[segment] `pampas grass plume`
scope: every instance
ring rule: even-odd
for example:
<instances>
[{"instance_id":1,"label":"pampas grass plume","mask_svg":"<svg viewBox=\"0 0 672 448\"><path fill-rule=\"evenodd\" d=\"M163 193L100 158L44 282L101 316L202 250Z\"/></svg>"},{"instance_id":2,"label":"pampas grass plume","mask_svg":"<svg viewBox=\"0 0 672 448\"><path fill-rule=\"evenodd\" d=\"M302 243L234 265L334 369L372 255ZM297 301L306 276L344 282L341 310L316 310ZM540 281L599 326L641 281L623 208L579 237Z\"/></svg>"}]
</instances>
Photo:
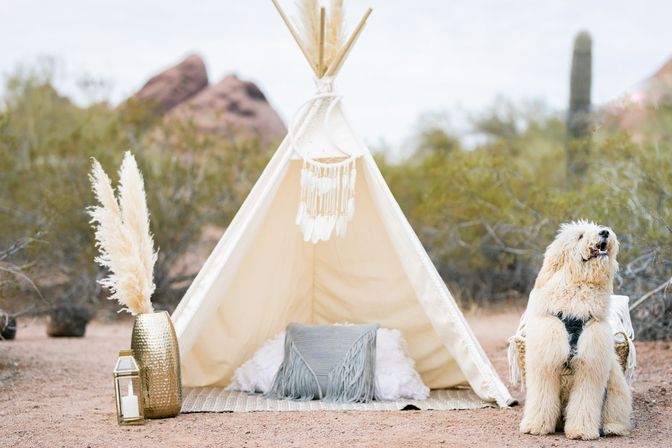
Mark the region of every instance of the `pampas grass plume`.
<instances>
[{"instance_id":1,"label":"pampas grass plume","mask_svg":"<svg viewBox=\"0 0 672 448\"><path fill-rule=\"evenodd\" d=\"M117 201L110 179L98 161L94 158L90 179L98 205L87 209L94 227L96 246L100 252L95 261L111 273L99 283L110 290L110 300L117 300L122 307L121 311L127 311L134 315L154 311L150 300L155 288L153 281L153 269L157 256L149 226L149 213L147 207L143 179L133 155L128 150L125 154L119 173L119 200Z\"/></svg>"},{"instance_id":2,"label":"pampas grass plume","mask_svg":"<svg viewBox=\"0 0 672 448\"><path fill-rule=\"evenodd\" d=\"M331 65L340 49L344 43L344 13L343 0L331 0L329 10L326 30L325 47L325 63L327 67Z\"/></svg>"},{"instance_id":3,"label":"pampas grass plume","mask_svg":"<svg viewBox=\"0 0 672 448\"><path fill-rule=\"evenodd\" d=\"M318 0L299 0L297 5L299 17L299 24L298 29L301 39L312 65L316 68L318 63L319 53L320 16L320 6Z\"/></svg>"},{"instance_id":4,"label":"pampas grass plume","mask_svg":"<svg viewBox=\"0 0 672 448\"><path fill-rule=\"evenodd\" d=\"M317 0L297 0L298 18L298 29L301 42L313 67L317 69L319 56L320 26L320 2ZM325 67L330 66L344 43L344 13L343 0L330 0L326 21L324 49L324 61Z\"/></svg>"}]
</instances>

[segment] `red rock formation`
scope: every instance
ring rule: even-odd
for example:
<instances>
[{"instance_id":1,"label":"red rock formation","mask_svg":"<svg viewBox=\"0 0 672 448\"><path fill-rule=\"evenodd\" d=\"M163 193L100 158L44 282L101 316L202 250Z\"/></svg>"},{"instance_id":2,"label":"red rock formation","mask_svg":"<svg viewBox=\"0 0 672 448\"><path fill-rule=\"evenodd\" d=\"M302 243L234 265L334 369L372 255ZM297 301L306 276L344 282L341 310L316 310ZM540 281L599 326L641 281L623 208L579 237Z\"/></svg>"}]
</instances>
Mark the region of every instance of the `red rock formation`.
<instances>
[{"instance_id":1,"label":"red rock formation","mask_svg":"<svg viewBox=\"0 0 672 448\"><path fill-rule=\"evenodd\" d=\"M665 83L672 84L672 59L669 59L652 77L652 79L661 82Z\"/></svg>"},{"instance_id":2,"label":"red rock formation","mask_svg":"<svg viewBox=\"0 0 672 448\"><path fill-rule=\"evenodd\" d=\"M659 106L663 103L672 102L672 58L652 75L640 83L636 87L617 99L605 105L602 110L605 123L614 125L621 129L629 131L636 141L642 141L645 132L651 133L652 129L647 129L647 125ZM650 137L656 137L654 132Z\"/></svg>"},{"instance_id":3,"label":"red rock formation","mask_svg":"<svg viewBox=\"0 0 672 448\"><path fill-rule=\"evenodd\" d=\"M150 102L160 114L167 112L183 102L188 100L208 86L208 77L203 60L198 55L192 54L178 64L165 70L151 78L133 97L136 100Z\"/></svg>"},{"instance_id":4,"label":"red rock formation","mask_svg":"<svg viewBox=\"0 0 672 448\"><path fill-rule=\"evenodd\" d=\"M240 80L236 75L229 75L217 84L203 90L191 99L178 106L169 113L168 118L176 118L189 119L200 131L239 136L259 136L266 142L282 138L286 133L286 127L277 113L271 106L262 92L253 82Z\"/></svg>"},{"instance_id":5,"label":"red rock formation","mask_svg":"<svg viewBox=\"0 0 672 448\"><path fill-rule=\"evenodd\" d=\"M265 96L254 83L241 80L234 75L229 75L216 85L208 86L208 76L202 59L196 55L190 55L183 61L151 78L132 98L134 101L149 102L157 113L165 116L166 120L185 119L194 124L199 131L237 137L259 137L266 142L281 139L286 133L286 128L280 117L268 102Z\"/></svg>"}]
</instances>

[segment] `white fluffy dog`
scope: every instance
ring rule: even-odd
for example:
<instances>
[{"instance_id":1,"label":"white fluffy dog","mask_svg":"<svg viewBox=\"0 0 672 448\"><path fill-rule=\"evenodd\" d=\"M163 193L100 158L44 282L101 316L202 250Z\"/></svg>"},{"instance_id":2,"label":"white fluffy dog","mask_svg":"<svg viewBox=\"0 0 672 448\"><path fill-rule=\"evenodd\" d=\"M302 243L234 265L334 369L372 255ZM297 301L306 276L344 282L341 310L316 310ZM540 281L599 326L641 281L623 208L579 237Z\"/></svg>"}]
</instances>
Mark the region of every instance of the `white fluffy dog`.
<instances>
[{"instance_id":1,"label":"white fluffy dog","mask_svg":"<svg viewBox=\"0 0 672 448\"><path fill-rule=\"evenodd\" d=\"M619 243L612 229L584 221L562 225L556 238L547 248L543 264L529 299L525 358L527 395L523 418L520 425L521 432L539 435L552 433L564 422L565 437L576 439L595 439L599 437L601 427L605 435L627 435L631 428L632 397L614 350L613 333L606 319L609 298L613 291L614 276L618 268L617 257Z\"/></svg>"}]
</instances>

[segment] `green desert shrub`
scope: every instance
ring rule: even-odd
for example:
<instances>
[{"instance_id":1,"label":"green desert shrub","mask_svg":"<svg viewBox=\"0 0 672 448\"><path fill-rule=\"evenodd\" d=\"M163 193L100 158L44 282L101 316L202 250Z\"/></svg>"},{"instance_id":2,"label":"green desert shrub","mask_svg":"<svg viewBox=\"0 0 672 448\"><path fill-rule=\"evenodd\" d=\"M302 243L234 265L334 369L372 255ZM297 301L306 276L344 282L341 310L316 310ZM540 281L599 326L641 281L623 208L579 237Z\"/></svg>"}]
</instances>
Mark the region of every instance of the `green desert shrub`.
<instances>
[{"instance_id":1,"label":"green desert shrub","mask_svg":"<svg viewBox=\"0 0 672 448\"><path fill-rule=\"evenodd\" d=\"M482 304L514 295L526 295L531 288L542 261L545 248L562 222L580 219L592 220L612 227L621 240L620 270L616 291L631 296L633 301L669 280L672 273L672 175L672 149L666 141L672 131L665 109L656 109L658 126L652 140L641 134L636 144L629 135L612 130L599 132L592 136L591 150L581 182L567 182L564 126L562 118L534 106L515 111L500 106L474 119L474 129L485 141L473 148L463 148L451 133L435 126L420 131L416 152L402 163L392 164L380 159L387 180L443 276L461 300ZM662 291L655 300L634 312L642 337L670 336L670 301Z\"/></svg>"},{"instance_id":2,"label":"green desert shrub","mask_svg":"<svg viewBox=\"0 0 672 448\"><path fill-rule=\"evenodd\" d=\"M420 128L411 149L412 156L400 162L391 162L380 153L377 158L390 187L453 293L464 303L488 304L513 296L524 297L531 288L546 247L562 222L587 218L613 227L621 241L621 267L616 290L634 298L649 297L633 312L641 337L669 337L672 305L664 286L672 274L672 154L672 108L664 100L652 110L645 130L634 138L606 125L590 136L590 148L580 182L567 179L565 118L537 103L517 107L501 99L495 106L471 118L473 143L466 147L463 139L433 119ZM254 141L238 141L197 132L189 122L166 121L151 114L144 106L130 102L117 109L102 101L82 108L56 92L48 75L26 72L7 80L0 117L0 252L31 235L41 236L7 261L23 267L51 303L94 303L101 294L94 281L101 275L93 263L94 247L85 207L93 202L87 176L94 156L112 173L128 148L134 152L145 176L152 226L160 252L156 269L157 301L174 305L198 268L188 258L198 247L204 227L226 227L266 163L274 146ZM26 305L22 297L36 294L33 288L13 278L11 282L0 279L1 295L15 299L11 308L18 309Z\"/></svg>"},{"instance_id":3,"label":"green desert shrub","mask_svg":"<svg viewBox=\"0 0 672 448\"><path fill-rule=\"evenodd\" d=\"M222 228L227 225L268 159L270 149L253 140L234 141L213 135L201 135L188 123L169 122L155 119L139 104L128 103L117 109L104 102L80 108L54 90L49 74L26 72L8 79L0 112L0 173L0 250L25 237L40 233L39 242L16 254L14 262L19 265L31 264L30 276L52 304L65 303L92 304L103 294L94 281L102 275L92 261L95 254L90 224L85 208L93 203L88 177L93 156L111 173L119 166L124 151L132 149L144 174L153 231L160 250L156 269L156 301L175 304L199 267L179 263L198 242L206 222ZM24 308L27 303L25 296L34 295L29 288L12 289L11 293L4 289L5 302L14 297L10 307L15 310Z\"/></svg>"}]
</instances>

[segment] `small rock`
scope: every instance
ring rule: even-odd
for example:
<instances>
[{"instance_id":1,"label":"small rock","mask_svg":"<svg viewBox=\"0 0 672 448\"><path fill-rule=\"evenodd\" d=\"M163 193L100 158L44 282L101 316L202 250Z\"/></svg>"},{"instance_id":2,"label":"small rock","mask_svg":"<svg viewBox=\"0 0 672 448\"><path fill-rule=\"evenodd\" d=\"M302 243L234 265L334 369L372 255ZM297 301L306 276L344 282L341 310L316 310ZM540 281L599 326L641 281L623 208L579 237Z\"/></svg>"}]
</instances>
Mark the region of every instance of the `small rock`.
<instances>
[{"instance_id":1,"label":"small rock","mask_svg":"<svg viewBox=\"0 0 672 448\"><path fill-rule=\"evenodd\" d=\"M0 340L12 340L16 337L17 325L15 317L7 313L0 309Z\"/></svg>"},{"instance_id":2,"label":"small rock","mask_svg":"<svg viewBox=\"0 0 672 448\"><path fill-rule=\"evenodd\" d=\"M81 337L85 335L86 326L91 318L91 313L81 305L69 304L57 306L51 310L47 319L47 335L51 337Z\"/></svg>"}]
</instances>

